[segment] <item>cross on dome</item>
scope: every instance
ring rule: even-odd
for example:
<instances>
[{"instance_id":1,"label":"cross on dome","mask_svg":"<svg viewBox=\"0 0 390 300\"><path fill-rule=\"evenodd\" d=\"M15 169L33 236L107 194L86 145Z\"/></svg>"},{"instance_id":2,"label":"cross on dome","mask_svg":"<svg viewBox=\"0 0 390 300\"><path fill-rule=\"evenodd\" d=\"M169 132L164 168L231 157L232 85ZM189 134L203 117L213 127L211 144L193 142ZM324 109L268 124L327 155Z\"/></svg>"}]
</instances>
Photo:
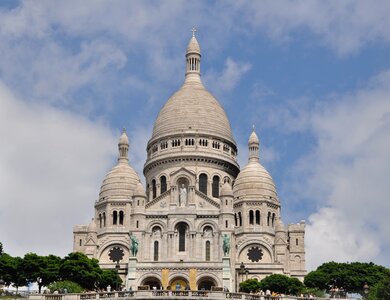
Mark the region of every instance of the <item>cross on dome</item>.
<instances>
[{"instance_id":1,"label":"cross on dome","mask_svg":"<svg viewBox=\"0 0 390 300\"><path fill-rule=\"evenodd\" d=\"M195 33L197 30L195 26L193 26L192 31L192 36L195 37Z\"/></svg>"}]
</instances>

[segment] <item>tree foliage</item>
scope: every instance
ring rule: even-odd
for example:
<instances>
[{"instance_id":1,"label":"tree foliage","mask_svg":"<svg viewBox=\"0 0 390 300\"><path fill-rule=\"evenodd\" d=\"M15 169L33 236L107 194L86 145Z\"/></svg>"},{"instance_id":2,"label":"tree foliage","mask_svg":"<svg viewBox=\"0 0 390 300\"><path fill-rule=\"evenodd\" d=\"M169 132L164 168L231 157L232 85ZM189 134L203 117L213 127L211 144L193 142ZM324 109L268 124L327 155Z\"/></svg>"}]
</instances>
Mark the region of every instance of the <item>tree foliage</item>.
<instances>
[{"instance_id":1,"label":"tree foliage","mask_svg":"<svg viewBox=\"0 0 390 300\"><path fill-rule=\"evenodd\" d=\"M328 289L332 286L343 287L344 290L351 293L363 293L363 287L366 282L369 286L373 286L382 280L390 279L390 270L382 266L376 265L372 263L360 263L362 262L344 263L329 262L323 264L317 268L317 270L310 272L305 278L304 282L307 287L323 289Z\"/></svg>"},{"instance_id":2,"label":"tree foliage","mask_svg":"<svg viewBox=\"0 0 390 300\"><path fill-rule=\"evenodd\" d=\"M368 295L367 300L389 300L390 298L390 279L385 279L381 281L373 286L370 290Z\"/></svg>"},{"instance_id":3,"label":"tree foliage","mask_svg":"<svg viewBox=\"0 0 390 300\"><path fill-rule=\"evenodd\" d=\"M117 287L121 286L122 282L122 280L119 276L116 271L112 270L104 269L106 270L102 270L102 272L100 280L98 284L98 287L102 289L106 289L109 284L112 287Z\"/></svg>"},{"instance_id":4,"label":"tree foliage","mask_svg":"<svg viewBox=\"0 0 390 300\"><path fill-rule=\"evenodd\" d=\"M274 274L269 276L268 276L259 282L257 279L249 279L241 283L240 282L240 287L241 291L246 292L257 292L261 290L265 291L268 290L279 293L284 294L296 295L304 288L302 282L296 278L292 278L284 275L278 274Z\"/></svg>"},{"instance_id":5,"label":"tree foliage","mask_svg":"<svg viewBox=\"0 0 390 300\"><path fill-rule=\"evenodd\" d=\"M301 289L303 288L303 284L296 278L292 278L284 275L278 274L275 274L265 277L260 283L262 291L263 290L269 290L277 293L294 295L298 294Z\"/></svg>"},{"instance_id":6,"label":"tree foliage","mask_svg":"<svg viewBox=\"0 0 390 300\"><path fill-rule=\"evenodd\" d=\"M96 259L89 259L85 254L78 252L68 254L62 261L59 272L60 272L62 280L67 280L75 282L79 284L83 287L89 290L94 290L97 286L101 279L102 271Z\"/></svg>"},{"instance_id":7,"label":"tree foliage","mask_svg":"<svg viewBox=\"0 0 390 300\"><path fill-rule=\"evenodd\" d=\"M240 291L248 293L253 292L258 292L260 289L260 282L256 279L248 279L240 283Z\"/></svg>"}]
</instances>

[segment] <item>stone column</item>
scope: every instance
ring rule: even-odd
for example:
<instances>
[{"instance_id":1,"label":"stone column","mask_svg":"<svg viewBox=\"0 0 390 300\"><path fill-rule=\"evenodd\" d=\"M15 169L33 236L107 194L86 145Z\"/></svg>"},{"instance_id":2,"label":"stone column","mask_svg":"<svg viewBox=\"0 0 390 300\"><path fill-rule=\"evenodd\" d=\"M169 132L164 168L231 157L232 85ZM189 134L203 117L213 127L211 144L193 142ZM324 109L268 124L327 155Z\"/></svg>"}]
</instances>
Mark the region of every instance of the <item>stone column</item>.
<instances>
[{"instance_id":1,"label":"stone column","mask_svg":"<svg viewBox=\"0 0 390 300\"><path fill-rule=\"evenodd\" d=\"M228 256L224 256L223 258L222 256L223 274L223 287L228 289L229 291L233 291L232 280L232 275L231 270L230 259Z\"/></svg>"},{"instance_id":2,"label":"stone column","mask_svg":"<svg viewBox=\"0 0 390 300\"><path fill-rule=\"evenodd\" d=\"M128 270L125 284L127 291L130 287L132 290L136 290L137 286L136 285L136 280L137 278L136 274L137 258L135 257L130 257L129 260L128 266Z\"/></svg>"}]
</instances>

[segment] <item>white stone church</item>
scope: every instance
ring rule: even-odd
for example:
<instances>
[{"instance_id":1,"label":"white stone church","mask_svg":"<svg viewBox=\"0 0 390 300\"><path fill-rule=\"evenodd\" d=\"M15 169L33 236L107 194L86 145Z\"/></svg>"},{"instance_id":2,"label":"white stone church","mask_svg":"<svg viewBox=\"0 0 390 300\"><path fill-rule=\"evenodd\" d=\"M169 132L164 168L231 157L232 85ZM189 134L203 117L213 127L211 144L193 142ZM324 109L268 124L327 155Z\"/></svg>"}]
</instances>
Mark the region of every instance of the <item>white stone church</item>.
<instances>
[{"instance_id":1,"label":"white stone church","mask_svg":"<svg viewBox=\"0 0 390 300\"><path fill-rule=\"evenodd\" d=\"M152 135L147 145L147 158L143 170L146 180L146 189L142 184L138 175L129 164L128 158L129 142L125 130L120 136L118 162L104 178L98 199L95 203L95 215L89 225L75 225L73 251L79 251L99 260L101 267L118 270L127 288L137 289L140 285L166 289L187 288L194 290L226 288L232 291L238 290L238 283L249 278L261 279L270 274L283 274L301 279L306 275L304 238L305 222L285 226L281 219L281 204L272 178L259 160L260 142L254 130L250 135L248 143L249 153L247 165L240 169L237 160L237 147L226 113L218 101L202 84L200 72L201 53L199 44L193 34L186 51L186 68L184 84L168 100L160 111L154 124Z\"/></svg>"}]
</instances>

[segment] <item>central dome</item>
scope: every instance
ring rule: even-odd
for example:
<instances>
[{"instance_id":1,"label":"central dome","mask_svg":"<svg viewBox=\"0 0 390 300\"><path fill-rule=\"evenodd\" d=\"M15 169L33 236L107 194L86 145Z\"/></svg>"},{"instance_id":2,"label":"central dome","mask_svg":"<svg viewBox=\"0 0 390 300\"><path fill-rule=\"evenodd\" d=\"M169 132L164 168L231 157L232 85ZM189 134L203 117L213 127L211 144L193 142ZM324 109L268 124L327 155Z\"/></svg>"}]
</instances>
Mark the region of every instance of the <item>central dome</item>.
<instances>
[{"instance_id":1,"label":"central dome","mask_svg":"<svg viewBox=\"0 0 390 300\"><path fill-rule=\"evenodd\" d=\"M194 131L200 133L219 137L230 141L235 144L232 134L231 127L225 112L216 99L204 88L202 84L190 83L185 83L167 102L161 110L154 125L152 139L159 138L188 131Z\"/></svg>"},{"instance_id":2,"label":"central dome","mask_svg":"<svg viewBox=\"0 0 390 300\"><path fill-rule=\"evenodd\" d=\"M199 45L194 35L188 45L186 53L186 72L184 84L166 103L159 113L154 126L151 141L169 136L182 134L186 132L194 132L200 135L207 135L226 140L235 145L235 143L229 121L224 110L215 97L205 89L200 79L200 61L201 55Z\"/></svg>"}]
</instances>

